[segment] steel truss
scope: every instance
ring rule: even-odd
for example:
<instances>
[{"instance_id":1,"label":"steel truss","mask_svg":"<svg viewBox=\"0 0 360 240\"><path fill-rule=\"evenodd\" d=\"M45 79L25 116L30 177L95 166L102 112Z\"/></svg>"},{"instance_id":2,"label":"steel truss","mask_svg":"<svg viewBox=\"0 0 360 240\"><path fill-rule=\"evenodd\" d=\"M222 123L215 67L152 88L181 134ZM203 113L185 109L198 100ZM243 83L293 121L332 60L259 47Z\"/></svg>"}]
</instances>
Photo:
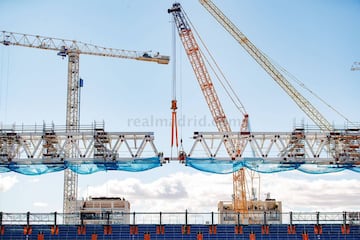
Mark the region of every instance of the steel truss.
<instances>
[{"instance_id":1,"label":"steel truss","mask_svg":"<svg viewBox=\"0 0 360 240\"><path fill-rule=\"evenodd\" d=\"M330 132L307 132L303 129L296 129L292 132L236 132L230 133L208 132L195 132L193 137L194 142L190 151L187 156L190 157L205 157L223 160L230 159L226 155L224 143L231 143L239 140L244 141L245 147L243 154L235 160L240 160L246 158L259 158L263 159L265 163L293 163L330 164L345 164L360 165L360 129L354 129L338 130Z\"/></svg>"},{"instance_id":2,"label":"steel truss","mask_svg":"<svg viewBox=\"0 0 360 240\"><path fill-rule=\"evenodd\" d=\"M32 164L53 164L66 162L77 163L88 162L93 160L102 161L118 161L161 156L154 143L154 137L153 132L106 132L103 126L95 126L82 127L77 131L67 131L65 126L48 126L44 125L41 127L24 128L24 126L13 126L9 128L0 127L0 165L12 163L31 165ZM72 154L67 156L68 149L72 149Z\"/></svg>"},{"instance_id":3,"label":"steel truss","mask_svg":"<svg viewBox=\"0 0 360 240\"><path fill-rule=\"evenodd\" d=\"M48 50L58 51L58 55L64 57L68 55L69 53L80 54L109 57L129 59L144 61L156 62L160 64L168 64L169 60L169 56L159 55L159 53L152 54L151 51L137 51L120 49L110 48L99 46L92 44L74 40L70 40L43 36L19 33L10 32L4 31L0 31L0 44L7 46L11 45L35 48L43 49Z\"/></svg>"}]
</instances>

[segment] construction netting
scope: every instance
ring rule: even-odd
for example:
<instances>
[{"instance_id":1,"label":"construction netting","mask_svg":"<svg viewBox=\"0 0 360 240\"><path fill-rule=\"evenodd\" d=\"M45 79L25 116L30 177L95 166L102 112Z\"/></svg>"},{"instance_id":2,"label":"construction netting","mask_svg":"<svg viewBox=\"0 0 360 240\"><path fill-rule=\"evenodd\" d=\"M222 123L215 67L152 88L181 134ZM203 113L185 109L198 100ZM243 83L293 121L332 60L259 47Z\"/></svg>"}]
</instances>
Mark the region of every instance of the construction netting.
<instances>
[{"instance_id":1,"label":"construction netting","mask_svg":"<svg viewBox=\"0 0 360 240\"><path fill-rule=\"evenodd\" d=\"M66 169L70 169L74 172L81 174L90 174L95 173L101 171L107 171L112 170L134 172L138 172L147 170L161 166L161 162L159 157L148 158L134 159L118 161L105 161L97 160L78 163L74 163L65 161L62 163L50 163L48 164L44 163L38 164L23 164L11 163L4 165L5 164L0 165L0 173L11 172L11 171L26 175L40 175L55 172L62 171Z\"/></svg>"},{"instance_id":2,"label":"construction netting","mask_svg":"<svg viewBox=\"0 0 360 240\"><path fill-rule=\"evenodd\" d=\"M269 163L261 158L247 158L240 160L221 160L210 158L186 158L185 165L191 167L200 171L218 174L229 174L237 171L241 168L245 168L262 173L274 173L295 170L310 174L321 174L337 172L345 170L349 170L360 173L360 165L344 164L314 164L302 162L292 163ZM75 163L65 161L61 163L21 164L17 163L1 164L0 167L0 173L11 172L15 172L26 175L40 175L48 173L57 172L69 169L79 174L90 174L102 171L120 171L137 172L149 170L161 166L161 159L158 157L133 159L118 161L108 161L98 160Z\"/></svg>"},{"instance_id":3,"label":"construction netting","mask_svg":"<svg viewBox=\"0 0 360 240\"><path fill-rule=\"evenodd\" d=\"M312 174L323 174L328 173L339 172L345 170L351 170L355 172L360 172L360 166L351 164L321 164L300 162L296 163L267 163L264 159L260 158L245 158L241 160L219 160L211 158L186 158L186 165L201 171L212 173L223 174L227 174L235 172L244 167L251 170L262 173L274 173L286 171L297 170L305 173Z\"/></svg>"}]
</instances>

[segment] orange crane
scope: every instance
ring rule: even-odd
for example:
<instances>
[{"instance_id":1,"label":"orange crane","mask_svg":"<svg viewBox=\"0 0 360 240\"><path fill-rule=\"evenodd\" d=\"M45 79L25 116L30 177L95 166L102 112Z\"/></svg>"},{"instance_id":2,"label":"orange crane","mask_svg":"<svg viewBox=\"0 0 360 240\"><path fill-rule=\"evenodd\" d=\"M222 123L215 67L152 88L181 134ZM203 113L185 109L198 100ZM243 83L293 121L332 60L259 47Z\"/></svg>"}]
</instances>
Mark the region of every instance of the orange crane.
<instances>
[{"instance_id":1,"label":"orange crane","mask_svg":"<svg viewBox=\"0 0 360 240\"><path fill-rule=\"evenodd\" d=\"M152 54L146 51L133 51L121 49L108 48L95 45L74 40L69 40L57 38L26 34L2 31L0 33L0 43L6 46L18 46L57 51L59 56L64 57L68 57L68 72L66 116L66 131L77 131L79 126L79 101L80 97L79 90L80 86L79 67L79 59L80 55L90 55L108 57L130 59L144 61L155 62L159 64L169 64L169 57L158 53ZM64 190L63 209L64 213L70 213L76 210L77 191L78 177L76 173L68 169L64 170ZM67 156L71 158L76 149L68 149ZM71 220L65 217L65 223L71 223Z\"/></svg>"},{"instance_id":2,"label":"orange crane","mask_svg":"<svg viewBox=\"0 0 360 240\"><path fill-rule=\"evenodd\" d=\"M170 9L167 11L173 15L179 35L188 57L199 84L219 132L226 134L232 132L230 125L225 114L213 85L211 78L205 64L202 54L186 17L181 7L180 3L174 3ZM234 199L234 208L237 212L244 213L243 216L248 212L247 204L246 177L244 168L243 168L233 174L234 183L233 188L235 198ZM230 140L225 142L225 147L227 152L231 159L234 159L241 156L243 149L243 143ZM243 132L248 132L248 115L244 110L243 115L243 119L240 131Z\"/></svg>"}]
</instances>

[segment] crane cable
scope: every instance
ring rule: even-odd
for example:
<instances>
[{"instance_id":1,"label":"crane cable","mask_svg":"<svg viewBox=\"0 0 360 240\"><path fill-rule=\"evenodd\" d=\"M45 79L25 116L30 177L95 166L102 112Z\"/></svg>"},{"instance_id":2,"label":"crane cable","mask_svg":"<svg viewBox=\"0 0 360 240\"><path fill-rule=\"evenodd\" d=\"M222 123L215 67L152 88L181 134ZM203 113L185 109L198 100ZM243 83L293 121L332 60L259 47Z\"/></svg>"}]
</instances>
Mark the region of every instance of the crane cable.
<instances>
[{"instance_id":1,"label":"crane cable","mask_svg":"<svg viewBox=\"0 0 360 240\"><path fill-rule=\"evenodd\" d=\"M176 88L176 47L175 26L175 22L171 20L172 32L172 51L173 57L172 68L173 66L172 73L172 80L171 84L172 90L171 111L172 109L171 116L171 159L173 155L173 150L174 144L176 148L176 152L178 152L178 132L177 109Z\"/></svg>"},{"instance_id":2,"label":"crane cable","mask_svg":"<svg viewBox=\"0 0 360 240\"><path fill-rule=\"evenodd\" d=\"M173 155L173 149L175 146L176 150L177 156L180 161L184 161L184 154L182 138L182 128L180 125L180 147L179 144L179 130L177 114L178 105L177 104L177 70L176 72L177 63L176 59L177 55L176 27L175 21L169 21L172 22L172 33L173 37L172 42L173 59L172 80L172 95L171 108L172 112L171 125L171 159ZM182 80L181 69L180 70L180 101L182 101ZM182 117L182 108L180 108L180 113ZM180 104L182 107L182 102Z\"/></svg>"},{"instance_id":3,"label":"crane cable","mask_svg":"<svg viewBox=\"0 0 360 240\"><path fill-rule=\"evenodd\" d=\"M291 79L297 84L301 87L307 91L325 105L336 113L349 123L351 124L355 124L351 121L344 115L328 103L322 98L314 92L309 88L302 82L292 74L271 58L264 53L262 51L262 54L266 56L277 68L279 70L286 75Z\"/></svg>"},{"instance_id":4,"label":"crane cable","mask_svg":"<svg viewBox=\"0 0 360 240\"><path fill-rule=\"evenodd\" d=\"M175 29L175 25L174 21L172 25L173 37L172 45L173 51L173 64L172 83L172 96L171 107L172 113L171 132L171 147L173 147L175 143L175 147L178 148L178 134L177 115L177 108L176 89L176 46Z\"/></svg>"},{"instance_id":5,"label":"crane cable","mask_svg":"<svg viewBox=\"0 0 360 240\"><path fill-rule=\"evenodd\" d=\"M223 82L210 62L201 49L199 49L201 53L205 60L208 64L223 88L233 103L240 112L244 115L246 115L246 111L244 106L235 92L228 79L227 79L219 66L209 50L196 29L187 15L185 11L182 10L183 12L195 33L206 50L207 54L209 55L217 70L218 71L225 82L226 83Z\"/></svg>"},{"instance_id":6,"label":"crane cable","mask_svg":"<svg viewBox=\"0 0 360 240\"><path fill-rule=\"evenodd\" d=\"M178 64L179 70L179 77L178 75L179 82L179 97L180 105L179 107L180 119L182 119L182 124L179 125L180 133L180 147L179 151L182 152L184 152L183 143L182 138L183 140L183 127L185 119L183 115L183 84L182 65L183 60L182 62L183 53L182 51L178 51L179 61L179 66ZM179 41L178 43L179 49L181 44ZM175 46L176 48L176 45Z\"/></svg>"}]
</instances>

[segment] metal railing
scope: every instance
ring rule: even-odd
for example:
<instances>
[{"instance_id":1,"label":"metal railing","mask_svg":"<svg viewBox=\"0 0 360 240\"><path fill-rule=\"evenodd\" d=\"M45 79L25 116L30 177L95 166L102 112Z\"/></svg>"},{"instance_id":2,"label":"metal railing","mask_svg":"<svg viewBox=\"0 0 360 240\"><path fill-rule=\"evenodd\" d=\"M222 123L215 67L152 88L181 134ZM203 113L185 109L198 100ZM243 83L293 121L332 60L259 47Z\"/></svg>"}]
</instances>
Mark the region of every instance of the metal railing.
<instances>
[{"instance_id":1,"label":"metal railing","mask_svg":"<svg viewBox=\"0 0 360 240\"><path fill-rule=\"evenodd\" d=\"M130 225L147 224L154 224L158 225L169 224L180 224L184 225L201 224L209 225L222 224L261 224L265 225L272 224L288 224L292 225L299 224L341 224L360 225L360 212L292 212L282 213L266 212L252 213L245 218L257 219L257 221L239 222L239 219L244 219L241 213L230 212L222 213L209 212L207 213L196 213L186 211L182 212L107 212L90 214L78 213L67 214L54 212L52 213L12 213L0 212L0 225L61 225L65 217L72 220L72 224L80 225L85 224L126 224Z\"/></svg>"}]
</instances>

